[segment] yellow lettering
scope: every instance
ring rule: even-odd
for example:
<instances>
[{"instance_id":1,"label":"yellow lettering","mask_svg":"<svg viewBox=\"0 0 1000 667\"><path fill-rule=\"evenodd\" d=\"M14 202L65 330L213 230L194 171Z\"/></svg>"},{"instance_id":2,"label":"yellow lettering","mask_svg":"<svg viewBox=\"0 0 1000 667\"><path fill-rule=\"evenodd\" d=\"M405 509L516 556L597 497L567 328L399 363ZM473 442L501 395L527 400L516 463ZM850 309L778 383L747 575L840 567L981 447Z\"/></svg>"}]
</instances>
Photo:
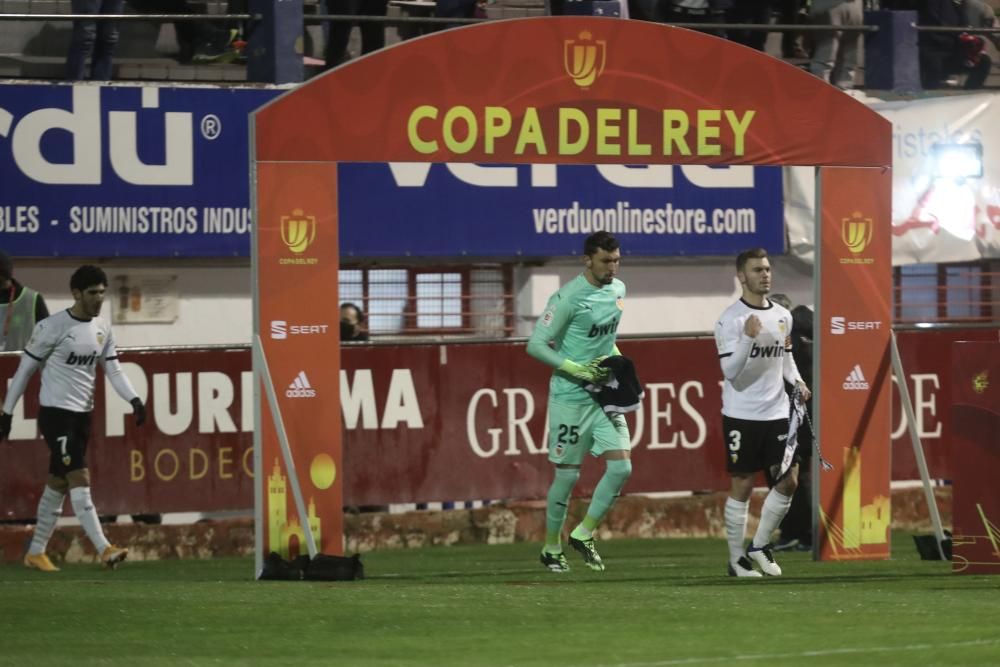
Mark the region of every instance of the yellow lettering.
<instances>
[{"instance_id":1,"label":"yellow lettering","mask_svg":"<svg viewBox=\"0 0 1000 667\"><path fill-rule=\"evenodd\" d=\"M145 479L145 473L143 457L143 453L133 449L130 453L130 480L134 482L141 481Z\"/></svg>"},{"instance_id":2,"label":"yellow lettering","mask_svg":"<svg viewBox=\"0 0 1000 667\"><path fill-rule=\"evenodd\" d=\"M179 458L173 450L169 449L159 451L154 459L154 469L158 478L162 481L170 481L176 477L180 467ZM173 469L169 475L164 473L161 469L160 461L163 457L168 457L172 459L173 463Z\"/></svg>"},{"instance_id":3,"label":"yellow lettering","mask_svg":"<svg viewBox=\"0 0 1000 667\"><path fill-rule=\"evenodd\" d=\"M191 448L189 455L189 479L194 480L203 478L206 474L208 470L208 457L203 450L196 448ZM195 459L200 459L200 470L198 470L198 464Z\"/></svg>"},{"instance_id":4,"label":"yellow lettering","mask_svg":"<svg viewBox=\"0 0 1000 667\"><path fill-rule=\"evenodd\" d=\"M411 113L408 122L408 137L412 148L420 153L426 154L435 153L438 149L438 143L434 140L426 141L420 138L418 131L418 125L421 120L426 119L436 119L438 116L438 108L428 105L422 105L415 108Z\"/></svg>"},{"instance_id":5,"label":"yellow lettering","mask_svg":"<svg viewBox=\"0 0 1000 667\"><path fill-rule=\"evenodd\" d=\"M627 154L631 156L647 156L652 154L651 144L640 143L638 140L638 109L628 109L628 149Z\"/></svg>"},{"instance_id":6,"label":"yellow lettering","mask_svg":"<svg viewBox=\"0 0 1000 667\"><path fill-rule=\"evenodd\" d=\"M445 144L452 153L462 154L469 152L473 147L478 137L478 123L471 109L462 105L453 107L446 112L443 121L443 138ZM467 133L464 140L458 140L455 135L455 123L460 120L465 122Z\"/></svg>"},{"instance_id":7,"label":"yellow lettering","mask_svg":"<svg viewBox=\"0 0 1000 667\"><path fill-rule=\"evenodd\" d=\"M674 143L677 148L677 154L684 155L692 155L685 137L689 128L689 121L687 115L683 110L675 109L663 109L663 155L674 155Z\"/></svg>"},{"instance_id":8,"label":"yellow lettering","mask_svg":"<svg viewBox=\"0 0 1000 667\"><path fill-rule=\"evenodd\" d=\"M505 107L498 107L488 106L485 110L484 130L485 152L488 154L494 154L495 140L508 135L512 126L512 121L510 112Z\"/></svg>"},{"instance_id":9,"label":"yellow lettering","mask_svg":"<svg viewBox=\"0 0 1000 667\"><path fill-rule=\"evenodd\" d=\"M560 107L559 114L558 140L559 142L558 155L577 155L585 150L589 138L589 123L584 112L577 108L569 107ZM576 124L578 136L575 141L570 139L570 123Z\"/></svg>"},{"instance_id":10,"label":"yellow lettering","mask_svg":"<svg viewBox=\"0 0 1000 667\"><path fill-rule=\"evenodd\" d=\"M220 447L218 452L219 472L219 479L231 479L233 475L231 471L226 469L231 466L233 462L232 455L232 447Z\"/></svg>"},{"instance_id":11,"label":"yellow lettering","mask_svg":"<svg viewBox=\"0 0 1000 667\"><path fill-rule=\"evenodd\" d=\"M515 154L519 155L524 153L527 145L534 144L536 154L541 155L547 154L546 147L537 109L533 107L526 107L515 149Z\"/></svg>"},{"instance_id":12,"label":"yellow lettering","mask_svg":"<svg viewBox=\"0 0 1000 667\"><path fill-rule=\"evenodd\" d=\"M249 447L244 453L242 459L242 463L243 469L245 473L248 477L252 479L254 477L252 464L251 466L249 462L252 462L253 452L253 447Z\"/></svg>"},{"instance_id":13,"label":"yellow lettering","mask_svg":"<svg viewBox=\"0 0 1000 667\"><path fill-rule=\"evenodd\" d=\"M608 139L618 139L620 135L621 108L598 108L596 122L596 151L598 155L621 155L621 145L608 143Z\"/></svg>"},{"instance_id":14,"label":"yellow lettering","mask_svg":"<svg viewBox=\"0 0 1000 667\"><path fill-rule=\"evenodd\" d=\"M745 136L749 128L751 122L755 115L755 110L746 110L741 118L737 118L736 114L731 110L726 110L725 115L734 133L733 153L736 157L745 155Z\"/></svg>"},{"instance_id":15,"label":"yellow lettering","mask_svg":"<svg viewBox=\"0 0 1000 667\"><path fill-rule=\"evenodd\" d=\"M709 144L708 139L718 139L720 135L720 129L717 124L721 118L721 112L717 109L699 109L697 116L697 136L698 156L709 155L716 156L721 155L721 145L717 142ZM711 126L710 123L716 123Z\"/></svg>"}]
</instances>

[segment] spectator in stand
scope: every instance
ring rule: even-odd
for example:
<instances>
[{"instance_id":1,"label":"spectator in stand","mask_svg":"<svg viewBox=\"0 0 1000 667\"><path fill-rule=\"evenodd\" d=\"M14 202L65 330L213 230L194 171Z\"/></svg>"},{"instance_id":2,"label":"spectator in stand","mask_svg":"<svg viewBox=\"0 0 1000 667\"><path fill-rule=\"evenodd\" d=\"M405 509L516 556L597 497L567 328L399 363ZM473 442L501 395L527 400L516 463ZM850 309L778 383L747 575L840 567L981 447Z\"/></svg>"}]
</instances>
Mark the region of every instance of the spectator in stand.
<instances>
[{"instance_id":1,"label":"spectator in stand","mask_svg":"<svg viewBox=\"0 0 1000 667\"><path fill-rule=\"evenodd\" d=\"M987 3L982 0L960 0L960 19L963 25L975 28L997 28L1000 24L992 7ZM996 48L1000 49L1000 33L992 33L984 36L991 40Z\"/></svg>"},{"instance_id":2,"label":"spectator in stand","mask_svg":"<svg viewBox=\"0 0 1000 667\"><path fill-rule=\"evenodd\" d=\"M773 8L773 0L743 0L733 5L729 12L728 22L767 25L771 23ZM729 36L731 40L757 50L764 52L769 32L762 30L739 30L730 32Z\"/></svg>"},{"instance_id":3,"label":"spectator in stand","mask_svg":"<svg viewBox=\"0 0 1000 667\"><path fill-rule=\"evenodd\" d=\"M671 23L688 23L709 24L725 22L727 14L733 5L732 0L668 0L670 4L667 10L667 21ZM706 30L704 32L721 37L727 37L725 31L719 30Z\"/></svg>"},{"instance_id":4,"label":"spectator in stand","mask_svg":"<svg viewBox=\"0 0 1000 667\"><path fill-rule=\"evenodd\" d=\"M862 38L862 32L846 32L839 30L818 32L815 37L815 47L810 65L810 72L826 81L844 90L848 90L854 87L854 72L858 62L858 55ZM863 11L862 0L813 0L810 10L810 19L813 24L856 27L863 25Z\"/></svg>"},{"instance_id":5,"label":"spectator in stand","mask_svg":"<svg viewBox=\"0 0 1000 667\"><path fill-rule=\"evenodd\" d=\"M357 24L361 37L361 55L368 54L385 46L385 24L380 22L363 21L359 22L343 21L332 21L329 26L325 57L327 70L350 60L347 49L352 28ZM332 14L367 16L387 16L388 0L327 0L327 9Z\"/></svg>"},{"instance_id":6,"label":"spectator in stand","mask_svg":"<svg viewBox=\"0 0 1000 667\"><path fill-rule=\"evenodd\" d=\"M365 317L364 313L359 306L350 302L346 302L340 306L340 329L341 341L354 342L359 342L368 341L369 335L365 323Z\"/></svg>"},{"instance_id":7,"label":"spectator in stand","mask_svg":"<svg viewBox=\"0 0 1000 667\"><path fill-rule=\"evenodd\" d=\"M782 57L800 59L809 58L809 41L803 32L783 32L782 37ZM808 23L808 13L805 8L805 2L801 0L782 0L779 4L779 22L786 25Z\"/></svg>"},{"instance_id":8,"label":"spectator in stand","mask_svg":"<svg viewBox=\"0 0 1000 667\"><path fill-rule=\"evenodd\" d=\"M936 89L948 86L949 76L966 74L964 88L968 90L982 88L989 73L992 61L984 51L985 41L980 37L966 34L927 32L922 30L918 37L918 46L922 86L926 89ZM923 0L918 9L919 26L959 27L969 22L967 18L978 18L977 8L964 9L962 0Z\"/></svg>"},{"instance_id":9,"label":"spectator in stand","mask_svg":"<svg viewBox=\"0 0 1000 667\"><path fill-rule=\"evenodd\" d=\"M179 50L177 58L180 63L185 64L191 63L200 64L233 62L241 55L232 45L236 33L217 22L194 20L178 20L174 24ZM128 0L129 4L139 13L164 14L206 14L205 4L191 2L187 0Z\"/></svg>"},{"instance_id":10,"label":"spectator in stand","mask_svg":"<svg viewBox=\"0 0 1000 667\"><path fill-rule=\"evenodd\" d=\"M112 56L118 41L118 27L116 21L106 20L75 20L73 24L71 39L66 64L66 78L75 81L87 79L98 81L107 81L112 79ZM71 9L74 14L102 15L109 14L119 14L123 12L124 0L71 0ZM90 59L89 78L86 66Z\"/></svg>"},{"instance_id":11,"label":"spectator in stand","mask_svg":"<svg viewBox=\"0 0 1000 667\"><path fill-rule=\"evenodd\" d=\"M23 285L13 278L13 264L9 256L0 250L0 321L2 321L2 339L0 339L0 351L21 351L29 339L36 323L48 317L49 312L43 296L36 291Z\"/></svg>"}]
</instances>

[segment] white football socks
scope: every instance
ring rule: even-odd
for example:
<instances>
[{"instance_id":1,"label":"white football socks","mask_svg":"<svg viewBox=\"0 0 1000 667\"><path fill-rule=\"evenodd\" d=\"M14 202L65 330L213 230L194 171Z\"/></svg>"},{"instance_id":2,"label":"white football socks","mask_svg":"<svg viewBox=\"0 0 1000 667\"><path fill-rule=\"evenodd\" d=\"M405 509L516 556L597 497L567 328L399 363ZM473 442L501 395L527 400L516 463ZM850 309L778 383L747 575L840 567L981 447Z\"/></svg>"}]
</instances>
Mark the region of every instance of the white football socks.
<instances>
[{"instance_id":1,"label":"white football socks","mask_svg":"<svg viewBox=\"0 0 1000 667\"><path fill-rule=\"evenodd\" d=\"M53 533L58 519L62 515L65 494L46 485L38 505L37 514L37 521L29 548L28 554L37 555L45 553L47 544Z\"/></svg>"},{"instance_id":2,"label":"white football socks","mask_svg":"<svg viewBox=\"0 0 1000 667\"><path fill-rule=\"evenodd\" d=\"M793 497L781 494L776 489L772 488L764 500L759 524L752 543L754 547L763 547L769 543L771 534L778 526L789 510Z\"/></svg>"},{"instance_id":3,"label":"white football socks","mask_svg":"<svg viewBox=\"0 0 1000 667\"><path fill-rule=\"evenodd\" d=\"M744 542L749 505L749 501L739 501L727 496L724 513L727 540L730 556L730 562L734 564L744 555Z\"/></svg>"},{"instance_id":4,"label":"white football socks","mask_svg":"<svg viewBox=\"0 0 1000 667\"><path fill-rule=\"evenodd\" d=\"M100 556L110 544L104 534L95 508L91 496L90 487L77 487L70 490L71 502L75 513L90 540Z\"/></svg>"}]
</instances>

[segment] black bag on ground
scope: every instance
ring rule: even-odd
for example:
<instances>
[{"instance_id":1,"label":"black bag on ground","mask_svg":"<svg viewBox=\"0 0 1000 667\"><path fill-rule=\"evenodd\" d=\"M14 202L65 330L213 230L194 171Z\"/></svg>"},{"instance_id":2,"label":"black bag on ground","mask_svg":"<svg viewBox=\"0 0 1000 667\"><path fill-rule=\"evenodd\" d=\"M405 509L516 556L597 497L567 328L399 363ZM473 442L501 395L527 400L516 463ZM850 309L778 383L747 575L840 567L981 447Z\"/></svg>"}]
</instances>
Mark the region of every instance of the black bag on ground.
<instances>
[{"instance_id":1,"label":"black bag on ground","mask_svg":"<svg viewBox=\"0 0 1000 667\"><path fill-rule=\"evenodd\" d=\"M301 555L290 561L283 559L277 552L272 552L266 557L260 577L261 580L299 580L340 581L364 579L364 570L359 553L349 557L319 554L311 560L308 555Z\"/></svg>"},{"instance_id":2,"label":"black bag on ground","mask_svg":"<svg viewBox=\"0 0 1000 667\"><path fill-rule=\"evenodd\" d=\"M270 552L266 558L259 578L262 580L300 580L304 579L303 564L301 561L301 557L292 562L282 559L279 553L274 552ZM306 556L306 562L308 562L308 557Z\"/></svg>"},{"instance_id":3,"label":"black bag on ground","mask_svg":"<svg viewBox=\"0 0 1000 667\"><path fill-rule=\"evenodd\" d=\"M316 555L308 564L304 572L304 578L308 580L341 581L364 579L364 569L359 553L349 557L345 556L326 555L321 553Z\"/></svg>"}]
</instances>

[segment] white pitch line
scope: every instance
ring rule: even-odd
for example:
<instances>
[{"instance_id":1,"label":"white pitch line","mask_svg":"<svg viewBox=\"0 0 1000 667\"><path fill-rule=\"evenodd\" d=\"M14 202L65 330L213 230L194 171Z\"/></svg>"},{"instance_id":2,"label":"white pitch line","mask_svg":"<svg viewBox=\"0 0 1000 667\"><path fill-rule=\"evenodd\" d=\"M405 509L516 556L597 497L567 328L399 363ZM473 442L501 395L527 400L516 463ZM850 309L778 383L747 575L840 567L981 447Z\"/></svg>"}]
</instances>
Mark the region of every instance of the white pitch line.
<instances>
[{"instance_id":1,"label":"white pitch line","mask_svg":"<svg viewBox=\"0 0 1000 667\"><path fill-rule=\"evenodd\" d=\"M668 667L678 665L693 665L719 663L734 661L765 660L817 657L839 655L894 652L899 651L916 651L929 649L954 648L1000 644L1000 639L981 639L968 641L933 644L913 644L896 646L853 647L774 654L751 654L724 656L708 656L650 662L619 663L601 667Z\"/></svg>"}]
</instances>

